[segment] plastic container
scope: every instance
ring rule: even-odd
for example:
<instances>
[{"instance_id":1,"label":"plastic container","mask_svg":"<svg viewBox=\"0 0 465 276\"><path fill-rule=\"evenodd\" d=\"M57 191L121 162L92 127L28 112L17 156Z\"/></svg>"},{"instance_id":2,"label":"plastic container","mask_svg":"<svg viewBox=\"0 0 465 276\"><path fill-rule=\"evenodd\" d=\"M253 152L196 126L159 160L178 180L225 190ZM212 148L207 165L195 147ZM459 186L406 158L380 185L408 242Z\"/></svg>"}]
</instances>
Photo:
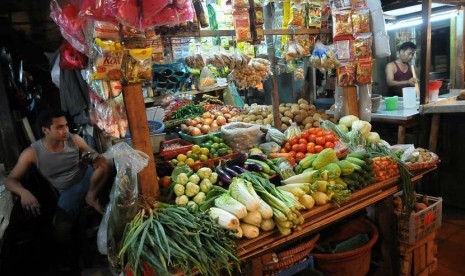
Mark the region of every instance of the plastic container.
<instances>
[{"instance_id":1,"label":"plastic container","mask_svg":"<svg viewBox=\"0 0 465 276\"><path fill-rule=\"evenodd\" d=\"M171 139L173 140L162 141L161 148L162 149L160 154L165 160L169 160L175 158L180 154L184 154L191 150L193 144L189 142L182 139ZM180 147L173 149L165 149L168 147L175 144L179 144L181 146Z\"/></svg>"},{"instance_id":2,"label":"plastic container","mask_svg":"<svg viewBox=\"0 0 465 276\"><path fill-rule=\"evenodd\" d=\"M203 143L209 139L209 134L214 134L212 135L218 136L220 135L220 131L214 132L208 134L196 136L193 136L180 131L179 134L181 138L185 140L193 143L198 145Z\"/></svg>"},{"instance_id":3,"label":"plastic container","mask_svg":"<svg viewBox=\"0 0 465 276\"><path fill-rule=\"evenodd\" d=\"M385 100L386 110L390 111L391 110L397 110L398 108L398 97L396 96L392 97L386 97Z\"/></svg>"},{"instance_id":4,"label":"plastic container","mask_svg":"<svg viewBox=\"0 0 465 276\"><path fill-rule=\"evenodd\" d=\"M415 108L416 108L416 91L415 87L404 87L402 89L403 105L404 109Z\"/></svg>"},{"instance_id":5,"label":"plastic container","mask_svg":"<svg viewBox=\"0 0 465 276\"><path fill-rule=\"evenodd\" d=\"M365 244L358 248L340 253L331 254L313 253L316 269L324 273L324 275L343 276L354 276L365 275L369 272L371 256L371 249L378 239L378 230L375 225L366 219L359 219L346 223L346 224L330 233L325 231L326 238L321 238L321 242L335 242L345 240L360 234L366 233L370 235L370 240Z\"/></svg>"},{"instance_id":6,"label":"plastic container","mask_svg":"<svg viewBox=\"0 0 465 276\"><path fill-rule=\"evenodd\" d=\"M378 110L381 102L382 96L379 94L372 94L371 99L372 106L371 111L372 113L376 113Z\"/></svg>"},{"instance_id":7,"label":"plastic container","mask_svg":"<svg viewBox=\"0 0 465 276\"><path fill-rule=\"evenodd\" d=\"M429 84L429 102L434 102L438 100L439 93L439 89L440 89L442 85L442 81L434 80L436 81L430 81Z\"/></svg>"},{"instance_id":8,"label":"plastic container","mask_svg":"<svg viewBox=\"0 0 465 276\"><path fill-rule=\"evenodd\" d=\"M414 244L436 230L441 227L442 221L442 201L443 201L441 197L434 197L428 196L428 202L430 205L425 209L421 211L411 214L408 220L400 213L395 212L398 217L398 229L399 241L409 244ZM417 194L417 201L421 199L423 195Z\"/></svg>"},{"instance_id":9,"label":"plastic container","mask_svg":"<svg viewBox=\"0 0 465 276\"><path fill-rule=\"evenodd\" d=\"M160 150L160 146L161 142L165 140L166 134L167 133L161 133L164 131L165 127L163 123L158 121L148 121L149 131L149 135L150 135L153 153L158 153ZM130 132L128 131L126 135L124 140L131 146L132 146L132 141Z\"/></svg>"}]
</instances>

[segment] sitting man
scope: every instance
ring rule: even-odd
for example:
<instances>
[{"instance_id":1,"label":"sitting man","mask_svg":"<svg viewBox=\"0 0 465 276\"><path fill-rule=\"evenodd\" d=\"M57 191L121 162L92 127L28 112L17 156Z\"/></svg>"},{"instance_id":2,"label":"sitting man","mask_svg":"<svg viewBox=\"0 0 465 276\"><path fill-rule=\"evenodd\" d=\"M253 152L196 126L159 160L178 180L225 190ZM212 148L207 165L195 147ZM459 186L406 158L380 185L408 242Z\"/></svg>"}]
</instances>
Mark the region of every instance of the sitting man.
<instances>
[{"instance_id":1,"label":"sitting man","mask_svg":"<svg viewBox=\"0 0 465 276\"><path fill-rule=\"evenodd\" d=\"M413 73L411 67L409 63L413 58L415 54L416 49L416 45L411 42L404 42L399 48L399 57L394 61L387 64L385 72L386 74L386 81L389 88L389 92L390 96L402 96L402 87L413 87L418 81L413 77Z\"/></svg>"},{"instance_id":2,"label":"sitting man","mask_svg":"<svg viewBox=\"0 0 465 276\"><path fill-rule=\"evenodd\" d=\"M41 129L45 136L41 139L33 143L21 153L17 163L9 175L5 183L6 188L20 197L23 209L35 217L41 214L40 204L35 196L21 184L20 180L24 177L30 166L35 166L39 172L58 191L59 195L55 217L55 226L58 222L57 217L61 221L73 222L77 217L81 203L85 200L87 204L91 206L100 213L104 212L98 201L97 194L107 180L109 173L109 165L107 160L93 151L79 135L69 133L66 117L62 111L55 112L47 110L38 115ZM93 166L87 165L84 159Z\"/></svg>"}]
</instances>

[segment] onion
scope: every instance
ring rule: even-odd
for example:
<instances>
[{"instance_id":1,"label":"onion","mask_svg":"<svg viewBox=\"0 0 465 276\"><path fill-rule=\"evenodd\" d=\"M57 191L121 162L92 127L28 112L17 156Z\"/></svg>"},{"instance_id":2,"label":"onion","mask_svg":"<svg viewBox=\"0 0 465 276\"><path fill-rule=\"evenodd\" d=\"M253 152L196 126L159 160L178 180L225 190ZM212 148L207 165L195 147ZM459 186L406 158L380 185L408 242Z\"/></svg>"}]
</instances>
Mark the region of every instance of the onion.
<instances>
[{"instance_id":1,"label":"onion","mask_svg":"<svg viewBox=\"0 0 465 276\"><path fill-rule=\"evenodd\" d=\"M224 114L224 117L228 120L232 118L232 117L229 113L225 113L227 114Z\"/></svg>"},{"instance_id":2,"label":"onion","mask_svg":"<svg viewBox=\"0 0 465 276\"><path fill-rule=\"evenodd\" d=\"M221 111L224 115L225 114L230 112L230 109L227 107L223 107L222 109L221 107Z\"/></svg>"},{"instance_id":3,"label":"onion","mask_svg":"<svg viewBox=\"0 0 465 276\"><path fill-rule=\"evenodd\" d=\"M218 116L216 119L218 126L221 126L226 124L226 118L223 116Z\"/></svg>"},{"instance_id":4,"label":"onion","mask_svg":"<svg viewBox=\"0 0 465 276\"><path fill-rule=\"evenodd\" d=\"M208 118L204 119L204 123L203 121L204 125L211 125L213 121L211 118Z\"/></svg>"},{"instance_id":5,"label":"onion","mask_svg":"<svg viewBox=\"0 0 465 276\"><path fill-rule=\"evenodd\" d=\"M209 112L205 112L202 116L204 119L211 118L211 113Z\"/></svg>"},{"instance_id":6,"label":"onion","mask_svg":"<svg viewBox=\"0 0 465 276\"><path fill-rule=\"evenodd\" d=\"M196 125L195 126L195 127L200 129L203 125L200 123Z\"/></svg>"},{"instance_id":7,"label":"onion","mask_svg":"<svg viewBox=\"0 0 465 276\"><path fill-rule=\"evenodd\" d=\"M228 113L233 117L237 115L237 112L234 110L232 110Z\"/></svg>"},{"instance_id":8,"label":"onion","mask_svg":"<svg viewBox=\"0 0 465 276\"><path fill-rule=\"evenodd\" d=\"M186 134L188 130L188 126L185 124L181 124L180 129L181 127L181 131L185 132Z\"/></svg>"},{"instance_id":9,"label":"onion","mask_svg":"<svg viewBox=\"0 0 465 276\"><path fill-rule=\"evenodd\" d=\"M193 136L197 136L201 135L201 130L199 128L195 127L193 127L191 131L191 135Z\"/></svg>"},{"instance_id":10,"label":"onion","mask_svg":"<svg viewBox=\"0 0 465 276\"><path fill-rule=\"evenodd\" d=\"M195 124L201 124L202 122L202 121L200 117L197 117L193 120L197 123Z\"/></svg>"},{"instance_id":11,"label":"onion","mask_svg":"<svg viewBox=\"0 0 465 276\"><path fill-rule=\"evenodd\" d=\"M194 126L197 124L194 120L190 119L187 119L186 121L186 125L189 126Z\"/></svg>"},{"instance_id":12,"label":"onion","mask_svg":"<svg viewBox=\"0 0 465 276\"><path fill-rule=\"evenodd\" d=\"M219 127L216 121L217 120L214 120L211 125L210 127L210 131L213 132L218 131Z\"/></svg>"},{"instance_id":13,"label":"onion","mask_svg":"<svg viewBox=\"0 0 465 276\"><path fill-rule=\"evenodd\" d=\"M210 126L208 125L202 125L200 129L203 134L205 134L209 133L210 130Z\"/></svg>"}]
</instances>

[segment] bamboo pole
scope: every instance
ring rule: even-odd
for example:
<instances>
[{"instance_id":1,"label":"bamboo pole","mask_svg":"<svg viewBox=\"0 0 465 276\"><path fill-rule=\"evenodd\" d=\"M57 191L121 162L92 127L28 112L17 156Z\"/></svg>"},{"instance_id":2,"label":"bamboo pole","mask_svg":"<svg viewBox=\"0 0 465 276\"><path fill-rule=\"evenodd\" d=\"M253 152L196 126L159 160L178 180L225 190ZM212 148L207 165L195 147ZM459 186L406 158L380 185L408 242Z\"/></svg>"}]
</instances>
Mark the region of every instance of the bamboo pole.
<instances>
[{"instance_id":1,"label":"bamboo pole","mask_svg":"<svg viewBox=\"0 0 465 276\"><path fill-rule=\"evenodd\" d=\"M133 148L141 151L145 153L149 156L149 161L147 166L138 174L141 189L141 193L145 196L157 198L159 195L159 188L150 136L149 131L148 123L145 111L145 105L142 93L142 87L140 83L138 84L133 84L125 85L123 89L124 103L125 103L131 136Z\"/></svg>"},{"instance_id":2,"label":"bamboo pole","mask_svg":"<svg viewBox=\"0 0 465 276\"><path fill-rule=\"evenodd\" d=\"M344 106L345 106L346 115L353 115L359 117L358 99L357 88L356 86L350 86L346 87L343 87Z\"/></svg>"}]
</instances>

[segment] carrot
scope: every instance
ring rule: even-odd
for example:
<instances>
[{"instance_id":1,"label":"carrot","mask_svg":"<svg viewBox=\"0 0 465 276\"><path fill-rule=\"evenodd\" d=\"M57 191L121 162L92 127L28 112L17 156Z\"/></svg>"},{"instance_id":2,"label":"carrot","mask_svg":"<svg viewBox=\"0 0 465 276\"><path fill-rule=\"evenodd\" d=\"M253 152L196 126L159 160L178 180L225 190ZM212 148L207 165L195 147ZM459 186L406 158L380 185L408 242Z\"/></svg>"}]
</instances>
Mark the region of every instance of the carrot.
<instances>
[{"instance_id":1,"label":"carrot","mask_svg":"<svg viewBox=\"0 0 465 276\"><path fill-rule=\"evenodd\" d=\"M290 153L271 153L267 156L270 158L288 158L290 155Z\"/></svg>"}]
</instances>

